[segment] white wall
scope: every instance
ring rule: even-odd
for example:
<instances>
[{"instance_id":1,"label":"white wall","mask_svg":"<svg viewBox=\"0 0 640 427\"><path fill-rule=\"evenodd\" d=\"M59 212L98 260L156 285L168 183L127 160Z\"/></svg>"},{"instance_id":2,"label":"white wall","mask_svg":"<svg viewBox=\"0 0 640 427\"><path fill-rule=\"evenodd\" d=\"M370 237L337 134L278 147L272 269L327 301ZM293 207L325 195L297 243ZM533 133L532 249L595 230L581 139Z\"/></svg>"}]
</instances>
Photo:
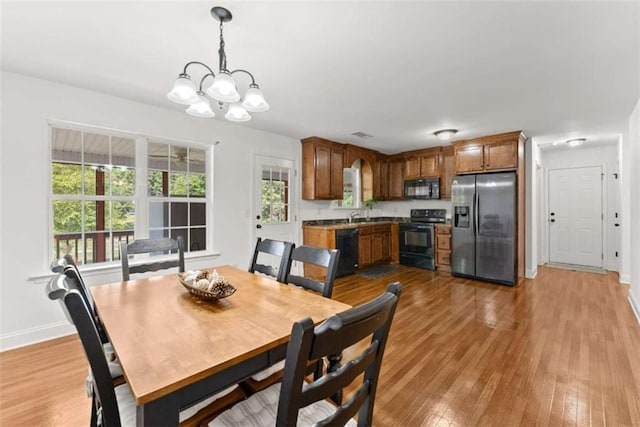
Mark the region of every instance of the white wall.
<instances>
[{"instance_id":1,"label":"white wall","mask_svg":"<svg viewBox=\"0 0 640 427\"><path fill-rule=\"evenodd\" d=\"M73 122L167 138L210 144L220 140L214 155L214 197L213 218L208 219L213 225L214 251L220 252L220 256L187 260L187 268L198 268L215 264L236 264L244 268L252 251L251 190L251 177L253 154L259 152L293 159L297 164L300 157L300 143L296 140L217 120L196 119L182 112L142 104L104 94L9 73L1 73L1 115L0 194L2 200L0 254L0 288L1 292L0 349L6 349L52 338L72 331L58 306L47 298L44 291L46 278L30 281L30 277L44 275L51 260L48 252L49 232L48 143L47 124L50 119ZM86 274L89 285L117 281L121 278L119 268Z\"/></svg>"},{"instance_id":2,"label":"white wall","mask_svg":"<svg viewBox=\"0 0 640 427\"><path fill-rule=\"evenodd\" d=\"M540 162L540 150L535 139L534 137L525 144L525 208L526 212L525 225L525 278L535 278L537 274L538 259L539 229L539 196L542 190L538 186L537 176Z\"/></svg>"},{"instance_id":3,"label":"white wall","mask_svg":"<svg viewBox=\"0 0 640 427\"><path fill-rule=\"evenodd\" d=\"M548 195L548 174L551 169L574 168L592 166L601 166L604 174L603 197L603 212L605 217L603 231L604 265L607 270L618 271L618 263L615 256L616 251L621 252L621 247L616 247L615 236L615 212L621 212L621 208L616 198L615 186L619 186L619 181L613 178L613 173L618 171L617 165L618 155L617 145L613 144L594 147L584 146L570 149L554 150L543 150L541 156L541 164L544 169L544 185L543 194ZM548 229L546 221L546 216L548 201L545 196L543 212L538 223L544 230L542 234L543 238L543 247L544 258L541 262L548 262Z\"/></svg>"},{"instance_id":4,"label":"white wall","mask_svg":"<svg viewBox=\"0 0 640 427\"><path fill-rule=\"evenodd\" d=\"M629 294L629 298L640 323L640 224L637 223L640 216L640 112L640 98L631 116L629 122L629 133L628 143L623 144L624 153L623 151L626 179L630 181L626 184L629 189L628 199L630 207L630 220L625 221L629 227L628 229L630 252L629 262L630 266L630 274L629 281L630 285ZM623 229L623 234L627 234L624 228Z\"/></svg>"}]
</instances>

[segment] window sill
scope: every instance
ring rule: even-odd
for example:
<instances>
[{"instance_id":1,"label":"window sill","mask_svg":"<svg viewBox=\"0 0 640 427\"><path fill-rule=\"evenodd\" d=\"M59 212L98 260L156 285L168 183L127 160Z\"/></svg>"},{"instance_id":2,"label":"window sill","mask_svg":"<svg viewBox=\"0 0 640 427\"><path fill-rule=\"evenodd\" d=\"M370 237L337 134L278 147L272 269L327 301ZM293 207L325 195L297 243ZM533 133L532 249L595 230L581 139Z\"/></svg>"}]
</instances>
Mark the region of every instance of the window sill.
<instances>
[{"instance_id":1,"label":"window sill","mask_svg":"<svg viewBox=\"0 0 640 427\"><path fill-rule=\"evenodd\" d=\"M80 267L80 271L83 277L88 277L97 276L106 273L113 273L122 271L120 262L112 262L110 263L103 263L99 265L83 266ZM220 252L205 252L201 253L185 253L185 260L193 260L209 258L216 258L220 256ZM48 282L55 274L49 271L47 272L39 273L29 276L27 280L36 283ZM163 258L158 257L159 260ZM135 265L135 262L131 264Z\"/></svg>"}]
</instances>

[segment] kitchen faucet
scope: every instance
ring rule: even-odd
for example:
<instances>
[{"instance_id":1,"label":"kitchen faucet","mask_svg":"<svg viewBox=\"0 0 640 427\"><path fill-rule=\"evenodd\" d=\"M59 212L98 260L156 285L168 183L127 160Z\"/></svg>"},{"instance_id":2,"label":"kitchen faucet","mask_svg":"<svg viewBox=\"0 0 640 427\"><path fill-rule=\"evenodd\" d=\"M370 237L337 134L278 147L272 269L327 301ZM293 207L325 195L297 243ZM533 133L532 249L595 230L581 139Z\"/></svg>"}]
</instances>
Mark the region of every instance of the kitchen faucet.
<instances>
[{"instance_id":1,"label":"kitchen faucet","mask_svg":"<svg viewBox=\"0 0 640 427\"><path fill-rule=\"evenodd\" d=\"M360 214L356 211L355 211L351 213L348 218L350 224L351 223L352 223L355 217L360 217Z\"/></svg>"}]
</instances>

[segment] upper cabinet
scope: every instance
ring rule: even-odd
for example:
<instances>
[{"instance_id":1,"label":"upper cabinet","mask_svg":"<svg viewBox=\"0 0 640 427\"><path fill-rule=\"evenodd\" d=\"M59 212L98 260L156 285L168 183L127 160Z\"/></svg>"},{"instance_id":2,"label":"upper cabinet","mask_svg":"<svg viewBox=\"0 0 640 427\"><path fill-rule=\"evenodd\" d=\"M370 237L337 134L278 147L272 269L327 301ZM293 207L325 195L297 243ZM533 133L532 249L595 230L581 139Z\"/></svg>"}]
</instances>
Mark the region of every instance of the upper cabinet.
<instances>
[{"instance_id":1,"label":"upper cabinet","mask_svg":"<svg viewBox=\"0 0 640 427\"><path fill-rule=\"evenodd\" d=\"M454 142L454 159L455 173L460 174L504 170L515 170L518 166L518 154L519 144L522 133L518 131L469 140Z\"/></svg>"},{"instance_id":2,"label":"upper cabinet","mask_svg":"<svg viewBox=\"0 0 640 427\"><path fill-rule=\"evenodd\" d=\"M374 168L376 156L378 153L375 151L353 145L349 144L344 144L344 167L351 167L356 160L363 160L367 162L372 168Z\"/></svg>"},{"instance_id":3,"label":"upper cabinet","mask_svg":"<svg viewBox=\"0 0 640 427\"><path fill-rule=\"evenodd\" d=\"M389 186L388 200L404 200L404 189L403 168L405 163L403 157L399 154L394 156L390 156L388 162L388 188Z\"/></svg>"},{"instance_id":4,"label":"upper cabinet","mask_svg":"<svg viewBox=\"0 0 640 427\"><path fill-rule=\"evenodd\" d=\"M302 198L306 200L328 200L341 199L343 196L343 145L316 137L311 137L302 140Z\"/></svg>"},{"instance_id":5,"label":"upper cabinet","mask_svg":"<svg viewBox=\"0 0 640 427\"><path fill-rule=\"evenodd\" d=\"M373 176L374 188L374 198L379 201L385 201L389 200L389 165L387 156L383 154L378 154L375 159L375 163Z\"/></svg>"},{"instance_id":6,"label":"upper cabinet","mask_svg":"<svg viewBox=\"0 0 640 427\"><path fill-rule=\"evenodd\" d=\"M438 178L440 175L440 147L436 147L430 149L415 151L404 154L404 178L407 179L432 178Z\"/></svg>"},{"instance_id":7,"label":"upper cabinet","mask_svg":"<svg viewBox=\"0 0 640 427\"><path fill-rule=\"evenodd\" d=\"M335 200L343 198L343 168L352 166L355 161L360 160L361 195L363 200L373 198L378 201L395 200L404 200L404 180L431 178L440 178L440 199L450 199L452 178L457 174L479 173L508 170L520 170L519 162L523 163L525 135L519 131L454 142L452 146L436 147L390 155L386 155L373 150L349 144L343 144L316 137L302 139L302 198L306 200Z\"/></svg>"},{"instance_id":8,"label":"upper cabinet","mask_svg":"<svg viewBox=\"0 0 640 427\"><path fill-rule=\"evenodd\" d=\"M441 153L440 187L440 195L441 199L451 199L451 186L453 178L455 174L454 161L454 150L452 146L443 147Z\"/></svg>"}]
</instances>

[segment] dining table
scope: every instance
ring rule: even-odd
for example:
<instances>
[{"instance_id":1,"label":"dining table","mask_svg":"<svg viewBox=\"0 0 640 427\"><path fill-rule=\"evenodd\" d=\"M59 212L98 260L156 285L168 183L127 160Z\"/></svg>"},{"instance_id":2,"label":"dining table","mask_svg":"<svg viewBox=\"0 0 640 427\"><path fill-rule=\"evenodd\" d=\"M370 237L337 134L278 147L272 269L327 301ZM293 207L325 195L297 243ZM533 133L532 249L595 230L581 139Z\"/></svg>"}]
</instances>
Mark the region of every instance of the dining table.
<instances>
[{"instance_id":1,"label":"dining table","mask_svg":"<svg viewBox=\"0 0 640 427\"><path fill-rule=\"evenodd\" d=\"M303 289L280 283L269 277L251 273L233 266L220 266L208 270L223 276L236 288L235 293L225 299L205 300L191 294L181 283L176 273L107 284L91 287L91 293L100 319L112 344L136 403L136 422L138 426L178 426L180 411L284 359L293 323L309 316L317 325L334 314L347 310L350 306Z\"/></svg>"}]
</instances>

